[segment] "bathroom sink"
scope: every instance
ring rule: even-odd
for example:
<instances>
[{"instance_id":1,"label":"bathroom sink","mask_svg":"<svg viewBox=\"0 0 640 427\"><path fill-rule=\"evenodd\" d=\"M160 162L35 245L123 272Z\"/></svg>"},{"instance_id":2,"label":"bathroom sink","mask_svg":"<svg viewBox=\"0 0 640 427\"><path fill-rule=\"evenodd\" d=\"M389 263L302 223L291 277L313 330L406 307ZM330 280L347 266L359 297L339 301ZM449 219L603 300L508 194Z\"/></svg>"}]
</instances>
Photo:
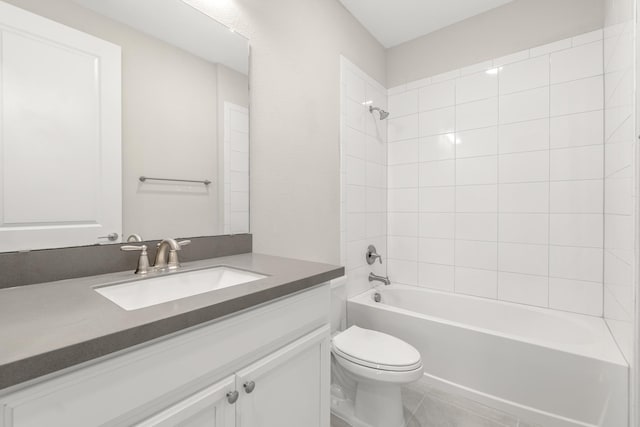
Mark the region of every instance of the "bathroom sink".
<instances>
[{"instance_id":1,"label":"bathroom sink","mask_svg":"<svg viewBox=\"0 0 640 427\"><path fill-rule=\"evenodd\" d=\"M126 310L134 310L216 290L257 280L268 277L264 275L223 266L206 269L155 276L138 280L95 288L95 291Z\"/></svg>"}]
</instances>

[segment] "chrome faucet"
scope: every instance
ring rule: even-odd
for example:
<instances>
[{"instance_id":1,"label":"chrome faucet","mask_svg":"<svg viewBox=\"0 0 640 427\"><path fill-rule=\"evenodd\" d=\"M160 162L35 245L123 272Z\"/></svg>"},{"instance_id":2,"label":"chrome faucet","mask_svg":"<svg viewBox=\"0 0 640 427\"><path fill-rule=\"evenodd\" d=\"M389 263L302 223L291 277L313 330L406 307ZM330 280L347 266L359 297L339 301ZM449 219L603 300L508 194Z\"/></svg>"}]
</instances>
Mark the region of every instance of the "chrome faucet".
<instances>
[{"instance_id":1,"label":"chrome faucet","mask_svg":"<svg viewBox=\"0 0 640 427\"><path fill-rule=\"evenodd\" d=\"M178 256L178 252L182 247L191 243L190 239L178 242L174 239L168 238L161 241L158 245L154 264L154 268L161 270L166 269L173 270L180 267Z\"/></svg>"},{"instance_id":2,"label":"chrome faucet","mask_svg":"<svg viewBox=\"0 0 640 427\"><path fill-rule=\"evenodd\" d=\"M180 267L178 252L182 247L191 243L190 239L178 242L174 239L168 238L161 241L157 246L158 248L156 254L154 265L150 266L146 245L134 246L136 245L126 245L119 248L123 251L141 251L140 255L135 273L143 275L153 272L158 272L168 270L174 270Z\"/></svg>"},{"instance_id":3,"label":"chrome faucet","mask_svg":"<svg viewBox=\"0 0 640 427\"><path fill-rule=\"evenodd\" d=\"M379 276L373 273L370 273L368 277L369 282L378 281L383 283L386 285L390 285L391 283L389 277Z\"/></svg>"},{"instance_id":4,"label":"chrome faucet","mask_svg":"<svg viewBox=\"0 0 640 427\"><path fill-rule=\"evenodd\" d=\"M369 245L365 256L366 260L369 265L373 265L375 263L376 259L382 264L382 256L378 254L375 246L373 245Z\"/></svg>"}]
</instances>

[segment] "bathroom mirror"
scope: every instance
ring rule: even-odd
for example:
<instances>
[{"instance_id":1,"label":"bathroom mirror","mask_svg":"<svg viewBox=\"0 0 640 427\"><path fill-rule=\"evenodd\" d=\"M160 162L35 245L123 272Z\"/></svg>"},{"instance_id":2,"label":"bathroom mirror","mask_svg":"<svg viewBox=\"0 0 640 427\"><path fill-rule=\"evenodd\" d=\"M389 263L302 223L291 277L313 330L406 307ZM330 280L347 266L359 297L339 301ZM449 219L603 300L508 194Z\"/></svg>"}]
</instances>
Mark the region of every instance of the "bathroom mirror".
<instances>
[{"instance_id":1,"label":"bathroom mirror","mask_svg":"<svg viewBox=\"0 0 640 427\"><path fill-rule=\"evenodd\" d=\"M0 3L0 53L0 130L4 136L0 143L0 252L123 242L129 235L138 234L145 240L245 233L249 232L249 41L181 0L7 0Z\"/></svg>"}]
</instances>

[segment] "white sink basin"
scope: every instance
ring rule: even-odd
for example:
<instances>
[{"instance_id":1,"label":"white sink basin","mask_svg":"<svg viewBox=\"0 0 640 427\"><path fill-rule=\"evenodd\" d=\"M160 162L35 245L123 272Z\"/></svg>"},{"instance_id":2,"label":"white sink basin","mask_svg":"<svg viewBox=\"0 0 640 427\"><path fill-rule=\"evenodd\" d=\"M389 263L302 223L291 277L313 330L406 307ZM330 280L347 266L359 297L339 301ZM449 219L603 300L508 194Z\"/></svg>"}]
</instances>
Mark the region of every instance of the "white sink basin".
<instances>
[{"instance_id":1,"label":"white sink basin","mask_svg":"<svg viewBox=\"0 0 640 427\"><path fill-rule=\"evenodd\" d=\"M135 281L96 288L95 291L102 295L126 310L134 310L154 305L216 290L261 279L268 276L222 266L206 269L147 278Z\"/></svg>"}]
</instances>

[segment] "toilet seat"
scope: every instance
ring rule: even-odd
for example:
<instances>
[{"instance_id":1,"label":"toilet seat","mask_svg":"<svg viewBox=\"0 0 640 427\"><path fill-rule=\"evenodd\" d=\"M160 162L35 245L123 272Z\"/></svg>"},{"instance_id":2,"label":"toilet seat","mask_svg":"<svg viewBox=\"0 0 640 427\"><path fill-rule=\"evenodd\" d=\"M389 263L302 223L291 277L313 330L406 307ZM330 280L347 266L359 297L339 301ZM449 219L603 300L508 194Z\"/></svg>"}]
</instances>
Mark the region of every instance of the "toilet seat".
<instances>
[{"instance_id":1,"label":"toilet seat","mask_svg":"<svg viewBox=\"0 0 640 427\"><path fill-rule=\"evenodd\" d=\"M352 326L343 332L335 336L332 341L332 350L336 356L359 366L382 371L400 372L411 372L422 369L422 363L420 353L411 345L393 336L380 332Z\"/></svg>"}]
</instances>

